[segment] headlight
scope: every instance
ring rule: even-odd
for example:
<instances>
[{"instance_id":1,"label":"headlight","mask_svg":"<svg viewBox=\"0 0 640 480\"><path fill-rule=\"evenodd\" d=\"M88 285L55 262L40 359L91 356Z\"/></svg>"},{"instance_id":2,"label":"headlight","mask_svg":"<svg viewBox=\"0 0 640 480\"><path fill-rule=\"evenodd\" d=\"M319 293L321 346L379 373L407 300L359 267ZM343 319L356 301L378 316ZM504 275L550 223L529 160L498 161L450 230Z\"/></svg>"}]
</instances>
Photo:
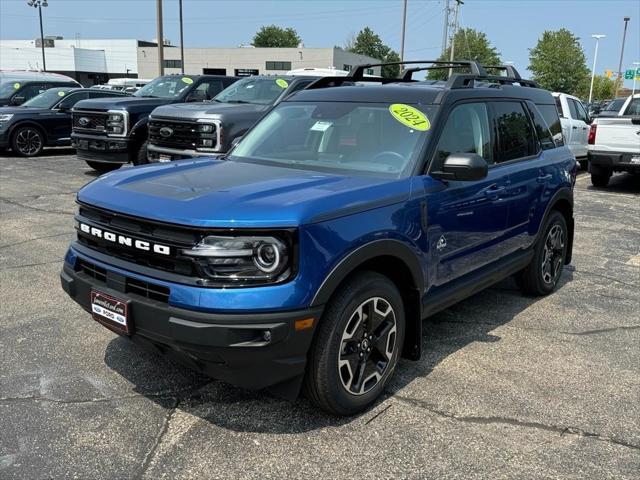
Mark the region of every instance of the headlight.
<instances>
[{"instance_id":1,"label":"headlight","mask_svg":"<svg viewBox=\"0 0 640 480\"><path fill-rule=\"evenodd\" d=\"M106 129L107 133L112 135L119 136L124 136L126 132L127 128L127 117L124 112L122 113L111 111L108 112Z\"/></svg>"},{"instance_id":2,"label":"headlight","mask_svg":"<svg viewBox=\"0 0 640 480\"><path fill-rule=\"evenodd\" d=\"M185 255L194 257L206 275L216 283L231 284L253 284L276 283L286 280L292 274L292 269L290 249L286 242L273 236L240 236L236 237L222 236L206 236L197 246L181 251Z\"/></svg>"},{"instance_id":3,"label":"headlight","mask_svg":"<svg viewBox=\"0 0 640 480\"><path fill-rule=\"evenodd\" d=\"M10 120L14 115L15 114L0 114L0 122L5 122Z\"/></svg>"},{"instance_id":4,"label":"headlight","mask_svg":"<svg viewBox=\"0 0 640 480\"><path fill-rule=\"evenodd\" d=\"M123 115L118 113L112 113L108 115L108 121L110 122L121 123L123 120Z\"/></svg>"},{"instance_id":5,"label":"headlight","mask_svg":"<svg viewBox=\"0 0 640 480\"><path fill-rule=\"evenodd\" d=\"M198 127L198 131L204 133L211 133L215 130L215 126L211 124L200 124Z\"/></svg>"}]
</instances>

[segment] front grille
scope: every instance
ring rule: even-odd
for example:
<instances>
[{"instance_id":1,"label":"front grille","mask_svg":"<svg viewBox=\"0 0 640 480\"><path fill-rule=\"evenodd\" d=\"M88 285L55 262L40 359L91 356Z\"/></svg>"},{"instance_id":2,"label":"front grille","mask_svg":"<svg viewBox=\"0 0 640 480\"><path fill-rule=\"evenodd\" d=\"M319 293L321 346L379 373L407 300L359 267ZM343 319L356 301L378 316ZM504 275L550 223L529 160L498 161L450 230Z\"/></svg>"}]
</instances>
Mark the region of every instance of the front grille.
<instances>
[{"instance_id":1,"label":"front grille","mask_svg":"<svg viewBox=\"0 0 640 480\"><path fill-rule=\"evenodd\" d=\"M102 132L106 132L106 128L108 113L106 112L98 112L74 111L72 114L72 126L74 130L83 131Z\"/></svg>"},{"instance_id":2,"label":"front grille","mask_svg":"<svg viewBox=\"0 0 640 480\"><path fill-rule=\"evenodd\" d=\"M156 244L161 244L170 248L170 255L165 255L133 248L129 246L94 236L77 229L79 243L99 252L140 265L151 268L191 277L203 277L202 273L194 259L180 254L180 250L193 247L201 238L203 234L184 227L172 226L118 214L93 207L81 205L79 213L76 219L81 222L107 231Z\"/></svg>"},{"instance_id":3,"label":"front grille","mask_svg":"<svg viewBox=\"0 0 640 480\"><path fill-rule=\"evenodd\" d=\"M213 133L206 134L198 132L199 123L193 122L179 121L160 119L151 119L148 124L149 142L154 145L183 150L193 150L200 146L199 141L204 138L213 140L213 145L206 148L215 148L217 144L217 134L215 128ZM161 132L164 132L164 136Z\"/></svg>"},{"instance_id":4,"label":"front grille","mask_svg":"<svg viewBox=\"0 0 640 480\"><path fill-rule=\"evenodd\" d=\"M135 279L128 277L124 277L124 285L120 285L124 288L124 293L128 293L144 297L148 299L164 303L168 303L171 290L167 287L144 281ZM78 259L76 263L75 270L84 273L98 282L107 285L107 270L83 259Z\"/></svg>"}]
</instances>

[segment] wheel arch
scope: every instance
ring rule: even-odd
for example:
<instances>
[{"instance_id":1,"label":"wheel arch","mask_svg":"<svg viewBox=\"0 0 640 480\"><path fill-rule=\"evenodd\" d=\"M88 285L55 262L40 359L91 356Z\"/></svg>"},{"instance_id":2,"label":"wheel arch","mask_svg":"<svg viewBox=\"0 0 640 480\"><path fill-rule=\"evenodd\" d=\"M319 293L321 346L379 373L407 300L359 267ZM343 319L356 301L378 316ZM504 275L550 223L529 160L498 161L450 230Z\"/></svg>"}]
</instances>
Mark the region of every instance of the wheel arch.
<instances>
[{"instance_id":1,"label":"wheel arch","mask_svg":"<svg viewBox=\"0 0 640 480\"><path fill-rule=\"evenodd\" d=\"M44 139L44 146L48 146L48 141L49 141L46 129L36 122L32 120L22 120L11 126L8 133L8 137L11 143L13 142L13 136L16 130L22 127L26 126L30 126L35 128L43 135Z\"/></svg>"},{"instance_id":2,"label":"wheel arch","mask_svg":"<svg viewBox=\"0 0 640 480\"><path fill-rule=\"evenodd\" d=\"M567 252L565 260L565 264L571 264L574 235L574 229L573 206L574 204L572 191L568 188L564 188L557 191L549 202L541 222L538 228L538 236L542 234L542 228L552 211L559 211L563 216L567 224L568 232L568 241Z\"/></svg>"},{"instance_id":3,"label":"wheel arch","mask_svg":"<svg viewBox=\"0 0 640 480\"><path fill-rule=\"evenodd\" d=\"M407 358L418 359L421 353L422 321L422 310L421 294L424 290L424 277L418 256L409 246L398 240L384 239L371 242L353 251L341 260L328 275L316 293L311 303L311 307L322 305L328 302L332 296L350 277L359 272L366 271L373 271L386 276L396 285L403 299L406 317L406 331L402 355Z\"/></svg>"}]
</instances>

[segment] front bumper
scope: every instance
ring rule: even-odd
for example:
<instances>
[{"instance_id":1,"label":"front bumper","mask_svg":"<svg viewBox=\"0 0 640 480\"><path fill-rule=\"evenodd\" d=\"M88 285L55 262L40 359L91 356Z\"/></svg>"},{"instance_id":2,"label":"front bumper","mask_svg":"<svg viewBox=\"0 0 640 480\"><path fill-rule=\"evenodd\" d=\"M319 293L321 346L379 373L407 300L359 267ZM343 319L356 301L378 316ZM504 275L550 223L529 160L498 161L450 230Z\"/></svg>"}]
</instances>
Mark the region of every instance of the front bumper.
<instances>
[{"instance_id":1,"label":"front bumper","mask_svg":"<svg viewBox=\"0 0 640 480\"><path fill-rule=\"evenodd\" d=\"M632 162L633 158L637 159L640 158L640 153L617 152L588 151L588 159L591 170L591 165L605 168L616 171L621 171L640 172L640 161L636 162Z\"/></svg>"},{"instance_id":2,"label":"front bumper","mask_svg":"<svg viewBox=\"0 0 640 480\"><path fill-rule=\"evenodd\" d=\"M82 134L73 132L71 136L72 147L76 149L78 159L93 162L125 164L130 161L129 148L130 139L124 137L109 137L102 135L98 135Z\"/></svg>"},{"instance_id":3,"label":"front bumper","mask_svg":"<svg viewBox=\"0 0 640 480\"><path fill-rule=\"evenodd\" d=\"M161 161L160 155L170 156L170 160L186 159L196 157L209 157L215 155L219 155L225 152L206 152L189 149L184 150L166 147L157 146L152 144L148 144L147 151L148 159L153 162Z\"/></svg>"},{"instance_id":4,"label":"front bumper","mask_svg":"<svg viewBox=\"0 0 640 480\"><path fill-rule=\"evenodd\" d=\"M75 266L65 262L60 275L63 290L77 303L90 313L90 294L93 289L129 302L130 336L132 340L173 358L188 366L213 377L244 388L259 389L277 385L295 379L301 380L305 370L307 352L311 344L314 327L296 331L295 321L313 318L315 327L322 312L322 307L272 313L209 313L175 307L163 301L151 299L127 290L127 278L121 274L107 270L105 278L101 280L77 268L77 260Z\"/></svg>"}]
</instances>

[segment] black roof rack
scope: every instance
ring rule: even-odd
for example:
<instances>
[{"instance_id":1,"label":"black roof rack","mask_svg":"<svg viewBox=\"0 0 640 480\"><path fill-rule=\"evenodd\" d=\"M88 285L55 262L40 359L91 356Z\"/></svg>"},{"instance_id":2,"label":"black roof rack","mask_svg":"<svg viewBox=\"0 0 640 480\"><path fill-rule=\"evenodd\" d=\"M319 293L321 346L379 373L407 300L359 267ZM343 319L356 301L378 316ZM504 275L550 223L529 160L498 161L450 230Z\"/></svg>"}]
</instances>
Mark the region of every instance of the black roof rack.
<instances>
[{"instance_id":1,"label":"black roof rack","mask_svg":"<svg viewBox=\"0 0 640 480\"><path fill-rule=\"evenodd\" d=\"M464 61L418 60L412 61L391 62L359 65L353 68L348 76L338 77L321 77L306 88L313 89L338 86L348 83L359 82L391 83L408 82L416 82L412 77L414 72L429 70L468 67L471 74L453 74L444 85L444 89L472 88L475 81L494 83L502 85L509 85L518 84L525 87L540 88L536 82L522 79L517 70L511 65L484 66L474 60ZM429 66L409 68L405 70L400 78L385 78L374 76L363 76L366 69L379 66L404 65L414 65L417 64L429 64ZM507 76L489 75L486 69L504 70Z\"/></svg>"}]
</instances>

